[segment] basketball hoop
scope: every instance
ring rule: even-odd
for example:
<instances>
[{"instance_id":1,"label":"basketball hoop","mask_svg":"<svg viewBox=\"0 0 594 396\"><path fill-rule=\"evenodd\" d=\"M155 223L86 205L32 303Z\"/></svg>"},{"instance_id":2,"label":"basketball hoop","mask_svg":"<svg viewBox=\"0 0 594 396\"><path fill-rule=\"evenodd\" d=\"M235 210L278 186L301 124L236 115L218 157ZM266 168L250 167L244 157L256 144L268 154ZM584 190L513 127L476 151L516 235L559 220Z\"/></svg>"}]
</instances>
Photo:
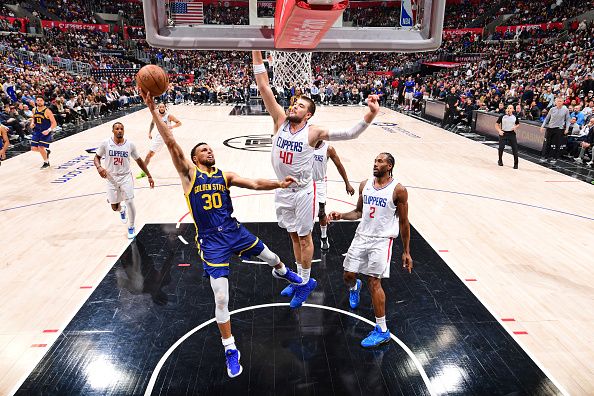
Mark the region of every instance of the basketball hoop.
<instances>
[{"instance_id":1,"label":"basketball hoop","mask_svg":"<svg viewBox=\"0 0 594 396\"><path fill-rule=\"evenodd\" d=\"M273 86L280 88L290 87L292 85L298 87L309 88L312 82L311 56L312 52L297 52L275 51L271 51L273 70Z\"/></svg>"}]
</instances>

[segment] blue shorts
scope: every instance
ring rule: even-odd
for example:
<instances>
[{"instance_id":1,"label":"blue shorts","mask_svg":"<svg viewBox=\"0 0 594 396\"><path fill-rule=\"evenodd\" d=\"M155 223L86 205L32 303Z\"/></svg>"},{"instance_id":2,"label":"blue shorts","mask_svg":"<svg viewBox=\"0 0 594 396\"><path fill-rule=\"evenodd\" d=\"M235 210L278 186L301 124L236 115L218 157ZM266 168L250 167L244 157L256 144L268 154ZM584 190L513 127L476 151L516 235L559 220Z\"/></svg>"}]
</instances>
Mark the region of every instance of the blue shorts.
<instances>
[{"instance_id":1,"label":"blue shorts","mask_svg":"<svg viewBox=\"0 0 594 396\"><path fill-rule=\"evenodd\" d=\"M231 224L221 230L199 236L197 242L198 252L203 262L204 276L209 277L217 278L229 275L229 260L233 254L239 256L243 259L247 259L253 256L257 256L263 251L265 246L261 240L236 221L233 221Z\"/></svg>"},{"instance_id":2,"label":"blue shorts","mask_svg":"<svg viewBox=\"0 0 594 396\"><path fill-rule=\"evenodd\" d=\"M48 135L44 135L40 132L33 131L31 141L31 147L42 147L49 148L49 146L52 140L52 135L50 132Z\"/></svg>"}]
</instances>

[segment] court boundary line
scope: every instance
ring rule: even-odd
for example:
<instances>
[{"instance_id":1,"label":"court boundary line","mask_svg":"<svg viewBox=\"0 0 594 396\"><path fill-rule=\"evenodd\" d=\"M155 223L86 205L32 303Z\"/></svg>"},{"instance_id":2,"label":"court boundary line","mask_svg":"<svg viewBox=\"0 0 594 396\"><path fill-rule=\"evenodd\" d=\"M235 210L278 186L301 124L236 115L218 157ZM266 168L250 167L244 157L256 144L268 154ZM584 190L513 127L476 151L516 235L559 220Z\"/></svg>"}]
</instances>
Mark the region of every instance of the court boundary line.
<instances>
[{"instance_id":1,"label":"court boundary line","mask_svg":"<svg viewBox=\"0 0 594 396\"><path fill-rule=\"evenodd\" d=\"M163 366L173 352L186 340L195 333L207 326L215 322L217 318L211 318L189 331L175 342L163 355L155 367L152 373L144 393L145 396L151 396L159 374ZM431 396L438 395L433 389L432 385L421 363L411 350L397 337L392 332L389 337L400 346L407 354L414 363L426 386ZM348 311L342 310L338 308L322 305L306 303L302 306L328 310L347 315L355 318L374 327L376 324L370 320ZM229 313L231 315L247 311L264 308L275 307L288 307L290 303L268 303L240 308Z\"/></svg>"}]
</instances>

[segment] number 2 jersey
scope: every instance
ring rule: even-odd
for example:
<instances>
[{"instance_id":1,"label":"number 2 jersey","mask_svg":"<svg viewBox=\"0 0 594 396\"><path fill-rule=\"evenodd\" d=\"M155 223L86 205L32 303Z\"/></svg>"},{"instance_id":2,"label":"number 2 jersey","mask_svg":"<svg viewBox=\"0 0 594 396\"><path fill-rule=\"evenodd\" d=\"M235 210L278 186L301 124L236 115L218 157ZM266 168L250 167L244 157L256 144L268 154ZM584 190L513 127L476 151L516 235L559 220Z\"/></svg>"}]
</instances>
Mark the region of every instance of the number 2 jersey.
<instances>
[{"instance_id":1,"label":"number 2 jersey","mask_svg":"<svg viewBox=\"0 0 594 396\"><path fill-rule=\"evenodd\" d=\"M278 179L283 181L287 176L291 176L297 179L299 188L311 184L312 178L314 152L314 148L309 145L309 124L306 123L301 129L293 133L290 129L290 124L287 119L282 125L273 139L272 154L271 159L274 170Z\"/></svg>"},{"instance_id":2,"label":"number 2 jersey","mask_svg":"<svg viewBox=\"0 0 594 396\"><path fill-rule=\"evenodd\" d=\"M399 233L399 219L397 209L393 199L393 193L398 183L396 179L394 179L381 189L377 189L374 185L374 177L367 180L362 192L363 205L362 217L357 229L356 233L367 236L375 237L396 238Z\"/></svg>"},{"instance_id":3,"label":"number 2 jersey","mask_svg":"<svg viewBox=\"0 0 594 396\"><path fill-rule=\"evenodd\" d=\"M113 137L109 138L100 144L95 153L103 159L102 165L107 171L110 176L120 177L131 174L130 159L131 158L135 160L139 158L139 155L134 144L130 141L126 139L121 145L114 142Z\"/></svg>"},{"instance_id":4,"label":"number 2 jersey","mask_svg":"<svg viewBox=\"0 0 594 396\"><path fill-rule=\"evenodd\" d=\"M195 167L195 174L191 189L186 195L187 204L192 215L197 229L197 235L203 235L215 231L220 227L227 227L231 222L236 223L236 220L232 218L233 208L228 185L224 174L220 169L214 168L211 173L205 172Z\"/></svg>"}]
</instances>

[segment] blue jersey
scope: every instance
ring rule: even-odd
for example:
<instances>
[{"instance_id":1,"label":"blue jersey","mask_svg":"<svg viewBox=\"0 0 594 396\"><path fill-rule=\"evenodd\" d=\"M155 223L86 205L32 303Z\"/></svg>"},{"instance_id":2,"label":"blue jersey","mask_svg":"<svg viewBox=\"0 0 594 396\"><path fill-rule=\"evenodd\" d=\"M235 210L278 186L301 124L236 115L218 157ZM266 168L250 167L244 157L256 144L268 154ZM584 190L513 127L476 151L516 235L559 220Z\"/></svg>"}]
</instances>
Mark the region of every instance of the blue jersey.
<instances>
[{"instance_id":1,"label":"blue jersey","mask_svg":"<svg viewBox=\"0 0 594 396\"><path fill-rule=\"evenodd\" d=\"M229 191L229 188L224 173L215 167L212 173L208 173L196 168L191 190L186 195L187 202L195 223L198 235L206 234L215 230L219 227L224 226L226 222L232 219L233 208Z\"/></svg>"},{"instance_id":2,"label":"blue jersey","mask_svg":"<svg viewBox=\"0 0 594 396\"><path fill-rule=\"evenodd\" d=\"M47 118L45 114L47 107L44 106L40 111L36 106L33 116L34 122L34 132L40 133L50 128L51 126L51 119Z\"/></svg>"},{"instance_id":3,"label":"blue jersey","mask_svg":"<svg viewBox=\"0 0 594 396\"><path fill-rule=\"evenodd\" d=\"M265 248L263 243L232 217L233 209L227 180L223 172L216 168L210 173L202 171L196 167L191 190L185 194L188 205L196 226L196 244L199 255L203 262L204 276L217 278L229 275L229 258L234 254L244 258L259 255Z\"/></svg>"}]
</instances>

